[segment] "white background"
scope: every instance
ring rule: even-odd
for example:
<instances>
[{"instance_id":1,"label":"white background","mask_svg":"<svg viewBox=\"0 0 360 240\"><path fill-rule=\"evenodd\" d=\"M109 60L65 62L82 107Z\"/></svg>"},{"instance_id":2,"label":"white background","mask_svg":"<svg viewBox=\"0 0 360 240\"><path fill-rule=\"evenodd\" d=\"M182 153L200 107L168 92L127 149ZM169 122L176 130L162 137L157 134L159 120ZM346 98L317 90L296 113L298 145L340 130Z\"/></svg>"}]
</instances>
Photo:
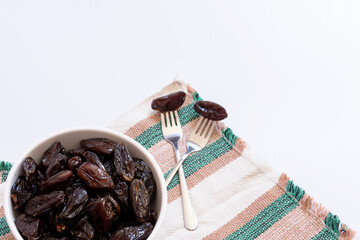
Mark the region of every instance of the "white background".
<instances>
[{"instance_id":1,"label":"white background","mask_svg":"<svg viewBox=\"0 0 360 240\"><path fill-rule=\"evenodd\" d=\"M171 82L176 74L180 73L197 90L204 99L215 101L226 107L230 117L224 121L238 135L248 142L254 151L263 156L278 169L285 172L318 201L322 203L351 227L360 230L360 108L360 2L343 0L302 1L140 1L18 1L0 1L0 160L14 161L36 141L53 132L65 128L87 126L105 126L136 103Z\"/></svg>"}]
</instances>

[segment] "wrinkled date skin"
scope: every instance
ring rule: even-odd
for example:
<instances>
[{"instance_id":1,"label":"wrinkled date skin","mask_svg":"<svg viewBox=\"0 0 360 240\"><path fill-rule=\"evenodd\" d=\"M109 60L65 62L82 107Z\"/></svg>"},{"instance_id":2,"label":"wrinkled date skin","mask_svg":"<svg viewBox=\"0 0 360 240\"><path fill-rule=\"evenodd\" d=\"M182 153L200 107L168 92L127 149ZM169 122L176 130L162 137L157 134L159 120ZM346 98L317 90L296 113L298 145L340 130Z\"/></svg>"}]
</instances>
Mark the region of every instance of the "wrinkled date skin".
<instances>
[{"instance_id":1,"label":"wrinkled date skin","mask_svg":"<svg viewBox=\"0 0 360 240\"><path fill-rule=\"evenodd\" d=\"M76 217L84 208L89 198L88 193L85 188L80 186L74 189L70 189L67 193L67 198L68 196L67 202L65 207L59 216L61 218L65 218L70 219Z\"/></svg>"},{"instance_id":2,"label":"wrinkled date skin","mask_svg":"<svg viewBox=\"0 0 360 240\"><path fill-rule=\"evenodd\" d=\"M120 144L120 145L114 152L114 165L116 169L117 175L124 181L130 182L134 177L135 175L135 166L132 158L127 148L124 144Z\"/></svg>"},{"instance_id":3,"label":"wrinkled date skin","mask_svg":"<svg viewBox=\"0 0 360 240\"><path fill-rule=\"evenodd\" d=\"M48 167L46 171L45 172L45 177L48 178L49 178L59 172L65 169L67 162L67 156L63 154L59 153L51 162Z\"/></svg>"},{"instance_id":4,"label":"wrinkled date skin","mask_svg":"<svg viewBox=\"0 0 360 240\"><path fill-rule=\"evenodd\" d=\"M76 187L75 185L67 188L66 192L67 200L59 214L56 214L53 225L54 225L57 232L61 233L70 228L77 222L76 218L82 211L86 207L87 203L89 197L85 187L81 186Z\"/></svg>"},{"instance_id":5,"label":"wrinkled date skin","mask_svg":"<svg viewBox=\"0 0 360 240\"><path fill-rule=\"evenodd\" d=\"M156 183L149 168L143 160L137 158L133 158L133 159L135 166L135 176L137 179L141 179L144 183L149 193L151 199L155 196L156 188Z\"/></svg>"},{"instance_id":6,"label":"wrinkled date skin","mask_svg":"<svg viewBox=\"0 0 360 240\"><path fill-rule=\"evenodd\" d=\"M122 206L126 206L124 207L129 208L129 200L128 202L129 191L128 186L126 182L119 182L115 184L114 189L115 195L116 197L122 205Z\"/></svg>"},{"instance_id":7,"label":"wrinkled date skin","mask_svg":"<svg viewBox=\"0 0 360 240\"><path fill-rule=\"evenodd\" d=\"M91 224L89 223L88 218L89 217L85 216L72 228L70 229L70 233L73 239L80 240L94 239L95 231Z\"/></svg>"},{"instance_id":8,"label":"wrinkled date skin","mask_svg":"<svg viewBox=\"0 0 360 240\"><path fill-rule=\"evenodd\" d=\"M25 213L34 217L48 212L59 205L60 204L64 202L65 194L63 191L55 191L53 192L48 194L37 196L29 200L29 201L25 206L25 210L24 208Z\"/></svg>"},{"instance_id":9,"label":"wrinkled date skin","mask_svg":"<svg viewBox=\"0 0 360 240\"><path fill-rule=\"evenodd\" d=\"M113 220L114 219L116 215L120 213L120 207L116 201L110 196L106 196L102 198L99 198L91 205L90 214L95 230L101 233L105 233L109 232L112 226Z\"/></svg>"},{"instance_id":10,"label":"wrinkled date skin","mask_svg":"<svg viewBox=\"0 0 360 240\"><path fill-rule=\"evenodd\" d=\"M88 151L83 154L84 158L85 156L86 161L91 163L97 166L103 170L105 170L105 167L104 166L97 155L95 153Z\"/></svg>"},{"instance_id":11,"label":"wrinkled date skin","mask_svg":"<svg viewBox=\"0 0 360 240\"><path fill-rule=\"evenodd\" d=\"M83 163L81 157L77 156L73 156L73 157L69 159L67 163L67 167L68 169L73 171L77 170L79 166Z\"/></svg>"},{"instance_id":12,"label":"wrinkled date skin","mask_svg":"<svg viewBox=\"0 0 360 240\"><path fill-rule=\"evenodd\" d=\"M109 174L108 173L97 166L91 163L85 162L78 168L77 173L78 176L89 188L98 190L102 189L105 190L109 190L113 189L114 185L113 181Z\"/></svg>"},{"instance_id":13,"label":"wrinkled date skin","mask_svg":"<svg viewBox=\"0 0 360 240\"><path fill-rule=\"evenodd\" d=\"M156 184L150 169L143 160L132 157L124 144L101 138L92 138L81 141L81 149L66 151L61 142L55 142L46 150L41 158L35 159L28 157L23 161L23 176L19 176L13 185L11 191L12 206L20 215L16 218L15 223L24 240L83 240L87 239L96 240L121 239L146 239L151 233L157 217L155 211L149 207L156 193Z\"/></svg>"},{"instance_id":14,"label":"wrinkled date skin","mask_svg":"<svg viewBox=\"0 0 360 240\"><path fill-rule=\"evenodd\" d=\"M31 181L36 180L37 176L38 166L35 161L31 157L27 157L24 161L23 166L23 168L25 172L26 181Z\"/></svg>"},{"instance_id":15,"label":"wrinkled date skin","mask_svg":"<svg viewBox=\"0 0 360 240\"><path fill-rule=\"evenodd\" d=\"M142 240L147 239L147 238L151 233L153 229L153 225L150 223L146 222L139 226L131 226L122 228L118 230L112 235L110 239L113 240Z\"/></svg>"},{"instance_id":16,"label":"wrinkled date skin","mask_svg":"<svg viewBox=\"0 0 360 240\"><path fill-rule=\"evenodd\" d=\"M174 93L157 98L153 100L151 106L153 110L156 110L162 112L172 111L176 110L184 103L186 96L185 92L181 91L179 91Z\"/></svg>"},{"instance_id":17,"label":"wrinkled date skin","mask_svg":"<svg viewBox=\"0 0 360 240\"><path fill-rule=\"evenodd\" d=\"M83 158L83 154L87 151L84 149L78 149L74 150L72 149L66 152L68 153L66 153L70 158L75 156L79 156L79 157Z\"/></svg>"},{"instance_id":18,"label":"wrinkled date skin","mask_svg":"<svg viewBox=\"0 0 360 240\"><path fill-rule=\"evenodd\" d=\"M19 177L16 181L12 187L11 192L11 198L14 205L14 209L22 208L25 204L32 196L32 195L31 191L28 191L28 183L25 179L24 177Z\"/></svg>"},{"instance_id":19,"label":"wrinkled date skin","mask_svg":"<svg viewBox=\"0 0 360 240\"><path fill-rule=\"evenodd\" d=\"M41 184L40 190L42 193L49 192L53 190L59 189L63 187L68 185L70 183L74 176L72 171L68 170L64 170L54 175L45 181Z\"/></svg>"},{"instance_id":20,"label":"wrinkled date skin","mask_svg":"<svg viewBox=\"0 0 360 240\"><path fill-rule=\"evenodd\" d=\"M133 209L134 212L137 219L140 223L144 222L147 217L148 217L150 205L150 196L143 181L138 179L134 179L131 183L130 188L130 199Z\"/></svg>"},{"instance_id":21,"label":"wrinkled date skin","mask_svg":"<svg viewBox=\"0 0 360 240\"><path fill-rule=\"evenodd\" d=\"M42 158L42 165L46 168L50 165L51 161L60 153L65 154L65 149L62 143L60 142L55 142L46 150Z\"/></svg>"},{"instance_id":22,"label":"wrinkled date skin","mask_svg":"<svg viewBox=\"0 0 360 240\"><path fill-rule=\"evenodd\" d=\"M215 121L219 121L224 119L228 116L226 110L220 105L216 103L208 101L199 101L194 104L195 111L205 118L207 118Z\"/></svg>"},{"instance_id":23,"label":"wrinkled date skin","mask_svg":"<svg viewBox=\"0 0 360 240\"><path fill-rule=\"evenodd\" d=\"M117 147L117 143L108 139L102 138L92 138L90 139L85 139L80 141L81 148L85 149L89 151L106 155L111 155L116 147Z\"/></svg>"},{"instance_id":24,"label":"wrinkled date skin","mask_svg":"<svg viewBox=\"0 0 360 240\"><path fill-rule=\"evenodd\" d=\"M40 239L42 227L41 226L40 220L38 218L34 218L26 215L27 214L20 214L15 220L15 224L21 234L29 239L34 239L32 240Z\"/></svg>"}]
</instances>

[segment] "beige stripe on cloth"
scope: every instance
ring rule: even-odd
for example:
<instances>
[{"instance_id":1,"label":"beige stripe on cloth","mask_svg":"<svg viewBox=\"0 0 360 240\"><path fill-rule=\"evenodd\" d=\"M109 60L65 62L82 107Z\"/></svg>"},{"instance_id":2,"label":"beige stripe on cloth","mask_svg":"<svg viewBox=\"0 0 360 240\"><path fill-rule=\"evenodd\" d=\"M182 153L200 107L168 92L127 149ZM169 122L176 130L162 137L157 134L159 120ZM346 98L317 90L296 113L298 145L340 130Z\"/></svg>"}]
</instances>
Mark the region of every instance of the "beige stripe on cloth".
<instances>
[{"instance_id":1,"label":"beige stripe on cloth","mask_svg":"<svg viewBox=\"0 0 360 240\"><path fill-rule=\"evenodd\" d=\"M181 199L179 198L169 204L165 220L156 239L174 239L178 240L199 239L203 238L213 231L220 228L249 206L253 202L276 184L267 177L271 173L269 169L264 169L266 172L265 178L252 163L242 157L240 157L221 168L209 177L205 179L189 190L190 196L199 221L199 228L195 231L188 231L184 226L182 215Z\"/></svg>"},{"instance_id":2,"label":"beige stripe on cloth","mask_svg":"<svg viewBox=\"0 0 360 240\"><path fill-rule=\"evenodd\" d=\"M319 218L315 218L312 214L305 210L301 206L297 206L296 208L291 211L273 225L263 233L256 239L263 240L281 240L285 239L300 240L305 240L310 239L320 232L324 227L324 223Z\"/></svg>"}]
</instances>

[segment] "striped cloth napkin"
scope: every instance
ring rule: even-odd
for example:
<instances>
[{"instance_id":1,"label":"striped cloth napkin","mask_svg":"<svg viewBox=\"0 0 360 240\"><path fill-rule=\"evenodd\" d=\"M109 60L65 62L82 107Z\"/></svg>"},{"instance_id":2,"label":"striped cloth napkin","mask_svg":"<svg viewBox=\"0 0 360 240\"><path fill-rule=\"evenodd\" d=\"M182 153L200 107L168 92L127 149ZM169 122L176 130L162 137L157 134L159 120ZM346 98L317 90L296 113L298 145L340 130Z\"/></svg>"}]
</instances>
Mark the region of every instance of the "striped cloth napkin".
<instances>
[{"instance_id":1,"label":"striped cloth napkin","mask_svg":"<svg viewBox=\"0 0 360 240\"><path fill-rule=\"evenodd\" d=\"M199 223L198 229L194 231L189 231L184 228L183 223L179 179L176 175L168 187L168 205L166 217L155 239L204 239L208 240L215 239L277 239L281 240L288 239L294 240L307 239L325 240L340 239L355 239L355 232L344 224L340 222L339 218L328 211L321 205L317 203L299 187L294 184L285 174L278 173L263 161L259 161L250 151L245 142L236 136L231 130L219 122L207 146L200 151L192 155L184 162L183 166L192 202L198 217ZM195 102L201 99L198 93L184 82L175 81L147 99L114 121L109 127L126 134L140 143L152 153L166 177L176 162L172 146L163 139L160 123L160 115L149 107L153 98L181 90L186 92L187 96L183 107L178 110L183 132L183 138L180 144L180 152L185 153L186 141L199 116L194 110L193 106ZM0 239L13 239L6 224L1 206L0 214ZM10 166L4 164L2 174L2 181L6 178L6 172Z\"/></svg>"}]
</instances>

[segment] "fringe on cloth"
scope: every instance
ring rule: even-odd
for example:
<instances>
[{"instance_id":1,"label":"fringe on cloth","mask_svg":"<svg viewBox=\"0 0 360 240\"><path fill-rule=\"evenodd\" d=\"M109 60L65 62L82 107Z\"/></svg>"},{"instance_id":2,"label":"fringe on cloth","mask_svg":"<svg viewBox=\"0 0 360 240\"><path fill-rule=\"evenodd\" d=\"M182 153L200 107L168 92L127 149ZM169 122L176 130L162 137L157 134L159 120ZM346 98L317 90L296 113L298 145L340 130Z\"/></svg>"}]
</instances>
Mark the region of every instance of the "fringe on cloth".
<instances>
[{"instance_id":1,"label":"fringe on cloth","mask_svg":"<svg viewBox=\"0 0 360 240\"><path fill-rule=\"evenodd\" d=\"M356 235L356 231L346 226L346 224L342 224L338 216L333 214L326 209L323 205L315 201L312 197L305 193L303 189L295 185L285 173L281 173L283 174L279 178L278 183L281 187L285 188L288 193L294 197L305 210L311 213L317 217L323 220L325 227L332 231L339 236L339 239L344 240L352 240Z\"/></svg>"}]
</instances>

